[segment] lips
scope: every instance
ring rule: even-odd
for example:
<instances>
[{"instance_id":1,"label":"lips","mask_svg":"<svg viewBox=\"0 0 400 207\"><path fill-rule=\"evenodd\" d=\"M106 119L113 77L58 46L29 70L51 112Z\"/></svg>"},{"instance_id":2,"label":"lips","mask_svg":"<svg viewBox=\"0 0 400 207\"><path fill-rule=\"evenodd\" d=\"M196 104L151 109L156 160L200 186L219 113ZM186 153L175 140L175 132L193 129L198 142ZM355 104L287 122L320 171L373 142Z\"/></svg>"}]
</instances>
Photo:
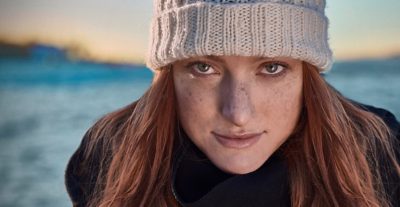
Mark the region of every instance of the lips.
<instances>
[{"instance_id":1,"label":"lips","mask_svg":"<svg viewBox=\"0 0 400 207\"><path fill-rule=\"evenodd\" d=\"M255 144L261 137L262 133L247 133L238 135L236 134L231 134L225 135L227 134L221 134L214 132L212 132L218 142L225 147L230 148L238 149L242 149L247 148Z\"/></svg>"}]
</instances>

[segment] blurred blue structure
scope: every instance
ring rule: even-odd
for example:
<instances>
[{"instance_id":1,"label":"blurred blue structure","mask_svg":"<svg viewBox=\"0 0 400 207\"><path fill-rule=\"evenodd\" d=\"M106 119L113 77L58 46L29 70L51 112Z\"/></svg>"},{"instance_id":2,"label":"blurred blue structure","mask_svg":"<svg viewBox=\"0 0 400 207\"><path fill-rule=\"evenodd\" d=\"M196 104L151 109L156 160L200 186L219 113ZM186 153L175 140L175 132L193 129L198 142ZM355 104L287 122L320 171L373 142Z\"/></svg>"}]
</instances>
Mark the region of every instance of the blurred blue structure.
<instances>
[{"instance_id":1,"label":"blurred blue structure","mask_svg":"<svg viewBox=\"0 0 400 207\"><path fill-rule=\"evenodd\" d=\"M68 53L66 49L63 49L52 46L39 44L35 44L29 48L30 56L32 59L43 62L52 61L52 62L57 61L64 61L68 60Z\"/></svg>"}]
</instances>

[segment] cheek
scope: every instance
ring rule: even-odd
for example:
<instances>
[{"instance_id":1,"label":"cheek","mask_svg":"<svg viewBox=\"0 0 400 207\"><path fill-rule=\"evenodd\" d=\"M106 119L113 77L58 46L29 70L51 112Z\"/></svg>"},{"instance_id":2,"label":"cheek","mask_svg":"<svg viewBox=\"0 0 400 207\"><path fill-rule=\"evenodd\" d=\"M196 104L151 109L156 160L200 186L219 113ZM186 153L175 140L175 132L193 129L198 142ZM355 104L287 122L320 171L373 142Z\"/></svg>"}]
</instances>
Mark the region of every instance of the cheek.
<instances>
[{"instance_id":1,"label":"cheek","mask_svg":"<svg viewBox=\"0 0 400 207\"><path fill-rule=\"evenodd\" d=\"M301 86L297 87L298 86L294 86L290 87L289 85L288 90L285 91L281 90L278 92L278 96L275 107L280 108L281 112L283 113L295 115L299 110L301 108L302 102L302 95Z\"/></svg>"},{"instance_id":2,"label":"cheek","mask_svg":"<svg viewBox=\"0 0 400 207\"><path fill-rule=\"evenodd\" d=\"M263 98L263 106L259 108L263 108L263 112L261 112L267 120L264 122L269 124L269 129L281 134L290 134L294 128L297 122L300 111L302 107L302 83L301 79L297 78L292 78L285 82L276 86L277 87L271 87Z\"/></svg>"},{"instance_id":3,"label":"cheek","mask_svg":"<svg viewBox=\"0 0 400 207\"><path fill-rule=\"evenodd\" d=\"M207 123L211 113L212 109L212 95L209 90L202 89L202 87L192 83L190 80L183 80L175 79L175 89L178 107L178 113L180 121L184 128L186 132L190 134L195 133L197 126Z\"/></svg>"}]
</instances>

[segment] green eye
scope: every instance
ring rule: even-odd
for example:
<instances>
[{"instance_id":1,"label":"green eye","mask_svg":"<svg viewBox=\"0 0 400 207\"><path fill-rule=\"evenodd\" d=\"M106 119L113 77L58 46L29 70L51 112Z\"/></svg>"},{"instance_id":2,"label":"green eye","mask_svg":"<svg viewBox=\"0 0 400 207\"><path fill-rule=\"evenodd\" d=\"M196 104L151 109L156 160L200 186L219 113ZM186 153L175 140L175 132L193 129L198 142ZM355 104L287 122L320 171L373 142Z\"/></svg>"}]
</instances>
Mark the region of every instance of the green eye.
<instances>
[{"instance_id":1,"label":"green eye","mask_svg":"<svg viewBox=\"0 0 400 207\"><path fill-rule=\"evenodd\" d=\"M189 68L195 72L196 73L202 75L208 75L216 73L216 70L209 64L202 62L195 62L191 64L190 64Z\"/></svg>"},{"instance_id":2,"label":"green eye","mask_svg":"<svg viewBox=\"0 0 400 207\"><path fill-rule=\"evenodd\" d=\"M275 75L280 73L286 69L287 67L285 65L278 63L269 63L265 65L262 72L263 73L270 75Z\"/></svg>"},{"instance_id":3,"label":"green eye","mask_svg":"<svg viewBox=\"0 0 400 207\"><path fill-rule=\"evenodd\" d=\"M194 65L194 69L201 73L206 73L210 70L211 66L207 64L203 63L198 63Z\"/></svg>"}]
</instances>

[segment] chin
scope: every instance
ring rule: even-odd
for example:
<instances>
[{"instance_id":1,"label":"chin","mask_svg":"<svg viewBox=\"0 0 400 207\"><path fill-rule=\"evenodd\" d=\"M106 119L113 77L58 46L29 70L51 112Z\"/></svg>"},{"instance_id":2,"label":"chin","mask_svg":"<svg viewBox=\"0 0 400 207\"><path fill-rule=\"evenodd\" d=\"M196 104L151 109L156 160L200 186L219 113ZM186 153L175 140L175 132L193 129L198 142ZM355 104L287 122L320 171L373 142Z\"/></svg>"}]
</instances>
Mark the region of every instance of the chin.
<instances>
[{"instance_id":1,"label":"chin","mask_svg":"<svg viewBox=\"0 0 400 207\"><path fill-rule=\"evenodd\" d=\"M250 165L243 165L237 164L225 165L229 163L224 163L224 165L222 166L216 166L219 168L223 171L227 173L234 174L239 174L239 175L243 174L247 174L255 171L261 167L262 165L262 163L260 164L259 165L254 163Z\"/></svg>"}]
</instances>

